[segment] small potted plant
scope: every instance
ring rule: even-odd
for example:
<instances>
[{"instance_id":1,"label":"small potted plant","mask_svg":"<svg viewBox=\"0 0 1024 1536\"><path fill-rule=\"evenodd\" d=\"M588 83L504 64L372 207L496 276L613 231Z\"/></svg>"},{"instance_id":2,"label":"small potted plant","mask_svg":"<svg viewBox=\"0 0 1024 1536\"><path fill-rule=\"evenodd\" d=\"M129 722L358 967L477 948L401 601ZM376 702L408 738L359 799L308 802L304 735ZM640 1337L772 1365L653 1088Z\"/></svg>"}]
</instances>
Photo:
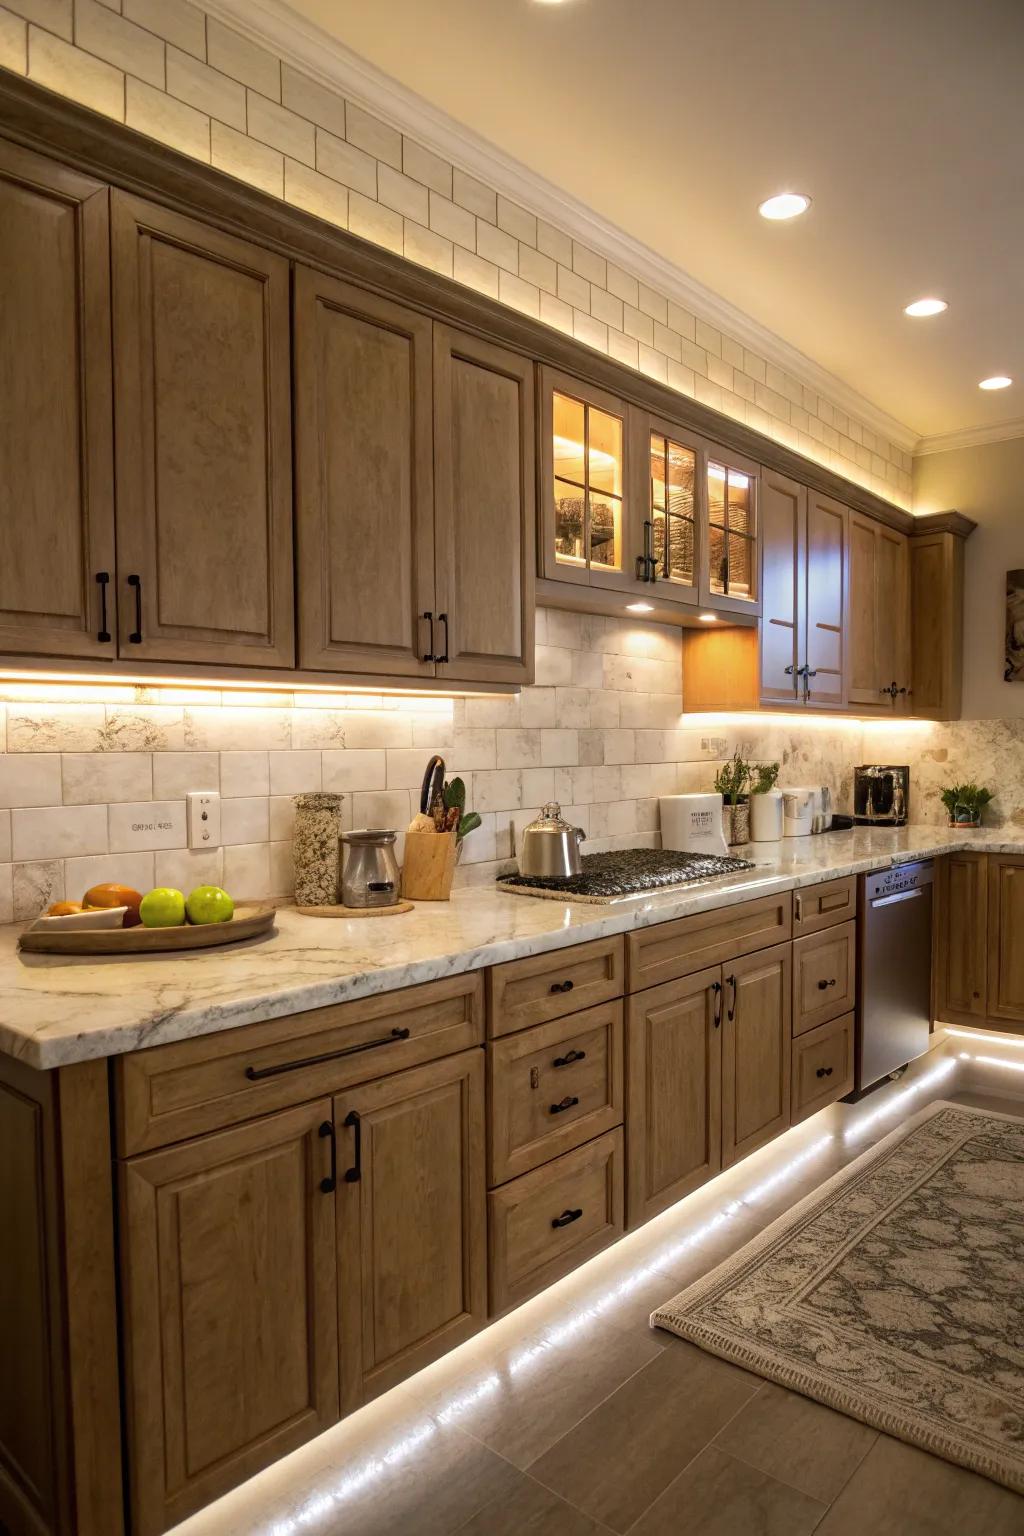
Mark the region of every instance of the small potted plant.
<instances>
[{"instance_id":1,"label":"small potted plant","mask_svg":"<svg viewBox=\"0 0 1024 1536\"><path fill-rule=\"evenodd\" d=\"M947 811L950 827L977 828L981 826L984 807L994 798L992 794L986 787L980 787L973 783L965 783L947 787L941 791L941 799Z\"/></svg>"},{"instance_id":2,"label":"small potted plant","mask_svg":"<svg viewBox=\"0 0 1024 1536\"><path fill-rule=\"evenodd\" d=\"M752 764L749 801L750 813L750 836L752 841L776 841L781 839L783 830L781 792L775 788L780 770L780 763L775 762Z\"/></svg>"},{"instance_id":3,"label":"small potted plant","mask_svg":"<svg viewBox=\"0 0 1024 1536\"><path fill-rule=\"evenodd\" d=\"M723 829L727 843L731 845L744 843L749 840L750 814L747 796L751 770L750 765L737 749L730 761L722 765L716 774L714 782L715 790L723 796Z\"/></svg>"}]
</instances>

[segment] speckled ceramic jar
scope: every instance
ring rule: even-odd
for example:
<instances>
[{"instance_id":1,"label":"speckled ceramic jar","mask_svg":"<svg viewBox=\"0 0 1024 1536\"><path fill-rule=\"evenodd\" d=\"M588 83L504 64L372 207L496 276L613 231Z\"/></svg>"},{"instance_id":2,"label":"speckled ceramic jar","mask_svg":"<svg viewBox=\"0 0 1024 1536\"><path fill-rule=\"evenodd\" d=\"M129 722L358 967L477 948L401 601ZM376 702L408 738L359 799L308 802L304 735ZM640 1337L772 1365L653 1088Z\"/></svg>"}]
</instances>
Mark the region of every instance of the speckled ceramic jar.
<instances>
[{"instance_id":1,"label":"speckled ceramic jar","mask_svg":"<svg viewBox=\"0 0 1024 1536\"><path fill-rule=\"evenodd\" d=\"M727 844L731 846L743 844L749 841L750 831L750 809L747 801L733 805L728 803L723 806L723 830Z\"/></svg>"},{"instance_id":2,"label":"speckled ceramic jar","mask_svg":"<svg viewBox=\"0 0 1024 1536\"><path fill-rule=\"evenodd\" d=\"M341 810L343 797L339 794L323 792L297 794L293 847L295 901L298 906L316 906L335 905L339 902Z\"/></svg>"}]
</instances>

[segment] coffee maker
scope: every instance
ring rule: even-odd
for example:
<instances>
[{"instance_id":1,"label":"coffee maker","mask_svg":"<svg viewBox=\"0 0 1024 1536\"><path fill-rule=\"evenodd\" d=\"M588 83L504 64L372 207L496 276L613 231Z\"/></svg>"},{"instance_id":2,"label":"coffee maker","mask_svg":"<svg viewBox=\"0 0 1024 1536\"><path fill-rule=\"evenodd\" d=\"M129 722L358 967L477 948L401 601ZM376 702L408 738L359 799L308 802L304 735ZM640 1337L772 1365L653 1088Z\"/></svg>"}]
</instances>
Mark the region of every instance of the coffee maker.
<instances>
[{"instance_id":1,"label":"coffee maker","mask_svg":"<svg viewBox=\"0 0 1024 1536\"><path fill-rule=\"evenodd\" d=\"M854 822L859 825L900 826L907 824L909 816L910 775L908 766L864 765L854 768Z\"/></svg>"}]
</instances>

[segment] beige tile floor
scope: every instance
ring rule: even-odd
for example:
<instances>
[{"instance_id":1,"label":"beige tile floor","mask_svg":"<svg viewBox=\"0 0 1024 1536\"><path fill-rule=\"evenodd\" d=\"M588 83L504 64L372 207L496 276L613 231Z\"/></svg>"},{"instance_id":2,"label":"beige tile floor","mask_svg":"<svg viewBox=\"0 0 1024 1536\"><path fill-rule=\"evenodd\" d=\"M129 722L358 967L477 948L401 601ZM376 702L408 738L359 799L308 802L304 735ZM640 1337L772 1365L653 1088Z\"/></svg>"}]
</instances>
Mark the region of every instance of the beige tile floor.
<instances>
[{"instance_id":1,"label":"beige tile floor","mask_svg":"<svg viewBox=\"0 0 1024 1536\"><path fill-rule=\"evenodd\" d=\"M180 1526L176 1536L540 1536L804 1536L1022 1536L1024 1498L706 1354L647 1323L651 1309L722 1260L802 1196L933 1098L947 1097L1024 1115L1024 1073L988 1069L981 1091L958 1089L957 1068L932 1062L858 1106L835 1106L767 1147L433 1366Z\"/></svg>"}]
</instances>

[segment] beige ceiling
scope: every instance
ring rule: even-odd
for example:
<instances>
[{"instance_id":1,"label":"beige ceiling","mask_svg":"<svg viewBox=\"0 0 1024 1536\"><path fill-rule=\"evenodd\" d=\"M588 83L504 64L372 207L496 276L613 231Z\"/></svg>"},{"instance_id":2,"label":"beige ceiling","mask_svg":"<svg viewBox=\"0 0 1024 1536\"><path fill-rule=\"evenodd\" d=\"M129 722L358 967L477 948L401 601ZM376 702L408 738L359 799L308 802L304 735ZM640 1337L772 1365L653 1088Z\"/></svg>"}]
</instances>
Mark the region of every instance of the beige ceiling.
<instances>
[{"instance_id":1,"label":"beige ceiling","mask_svg":"<svg viewBox=\"0 0 1024 1536\"><path fill-rule=\"evenodd\" d=\"M762 323L920 434L935 434L1024 416L1024 0L569 0L557 5L530 0L290 0L294 8L391 76L554 183ZM755 212L761 198L785 187L808 191L815 200L809 215L789 226L767 225ZM937 320L912 322L901 315L904 303L930 293L948 298L951 310ZM1016 389L986 395L976 381L999 371L1021 380Z\"/></svg>"}]
</instances>

